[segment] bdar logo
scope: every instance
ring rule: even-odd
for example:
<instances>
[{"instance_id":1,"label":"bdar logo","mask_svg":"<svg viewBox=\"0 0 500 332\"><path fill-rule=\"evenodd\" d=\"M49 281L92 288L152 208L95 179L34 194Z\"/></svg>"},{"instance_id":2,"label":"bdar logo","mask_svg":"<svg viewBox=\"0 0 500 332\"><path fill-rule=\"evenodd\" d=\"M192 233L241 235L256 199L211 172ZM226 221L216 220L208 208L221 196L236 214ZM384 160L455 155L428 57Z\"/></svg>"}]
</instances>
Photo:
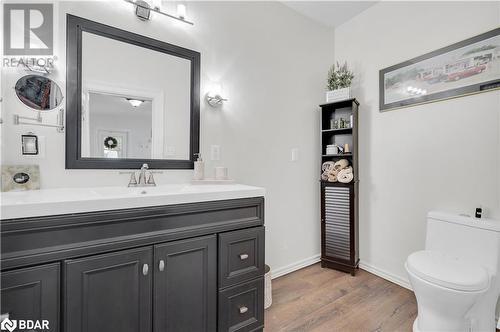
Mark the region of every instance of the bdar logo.
<instances>
[{"instance_id":1,"label":"bdar logo","mask_svg":"<svg viewBox=\"0 0 500 332\"><path fill-rule=\"evenodd\" d=\"M10 320L9 318L5 318L0 324L0 329L3 331L7 331L12 332L16 329L17 325L17 321L15 320Z\"/></svg>"},{"instance_id":2,"label":"bdar logo","mask_svg":"<svg viewBox=\"0 0 500 332\"><path fill-rule=\"evenodd\" d=\"M4 55L53 55L53 4L28 3L30 4L4 4Z\"/></svg>"}]
</instances>

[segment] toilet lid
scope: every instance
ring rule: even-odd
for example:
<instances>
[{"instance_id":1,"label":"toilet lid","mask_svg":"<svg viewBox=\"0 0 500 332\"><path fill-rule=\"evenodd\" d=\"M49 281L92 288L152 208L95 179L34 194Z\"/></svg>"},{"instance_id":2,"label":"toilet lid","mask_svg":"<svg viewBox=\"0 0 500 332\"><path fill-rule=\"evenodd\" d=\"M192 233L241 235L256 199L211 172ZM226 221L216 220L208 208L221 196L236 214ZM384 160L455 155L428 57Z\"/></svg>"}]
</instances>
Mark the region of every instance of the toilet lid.
<instances>
[{"instance_id":1,"label":"toilet lid","mask_svg":"<svg viewBox=\"0 0 500 332\"><path fill-rule=\"evenodd\" d=\"M485 289L488 285L488 272L482 267L472 262L466 261L438 251L418 251L410 255L407 260L407 264L408 270L423 279L431 283L439 285L448 288L461 291L477 291Z\"/></svg>"}]
</instances>

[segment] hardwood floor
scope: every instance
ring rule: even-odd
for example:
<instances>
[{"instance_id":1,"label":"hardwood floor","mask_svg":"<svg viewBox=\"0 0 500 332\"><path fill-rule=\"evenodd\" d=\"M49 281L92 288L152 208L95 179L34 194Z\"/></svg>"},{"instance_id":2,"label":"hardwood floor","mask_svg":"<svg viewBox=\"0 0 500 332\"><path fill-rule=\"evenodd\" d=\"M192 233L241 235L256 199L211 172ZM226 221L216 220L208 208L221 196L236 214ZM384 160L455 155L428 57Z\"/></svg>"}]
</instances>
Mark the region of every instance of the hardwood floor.
<instances>
[{"instance_id":1,"label":"hardwood floor","mask_svg":"<svg viewBox=\"0 0 500 332\"><path fill-rule=\"evenodd\" d=\"M265 313L265 332L284 331L304 332L315 331L411 331L413 322L417 313L416 301L413 292L360 269L355 277L345 273L329 269L322 269L319 263L273 280L273 304Z\"/></svg>"}]
</instances>

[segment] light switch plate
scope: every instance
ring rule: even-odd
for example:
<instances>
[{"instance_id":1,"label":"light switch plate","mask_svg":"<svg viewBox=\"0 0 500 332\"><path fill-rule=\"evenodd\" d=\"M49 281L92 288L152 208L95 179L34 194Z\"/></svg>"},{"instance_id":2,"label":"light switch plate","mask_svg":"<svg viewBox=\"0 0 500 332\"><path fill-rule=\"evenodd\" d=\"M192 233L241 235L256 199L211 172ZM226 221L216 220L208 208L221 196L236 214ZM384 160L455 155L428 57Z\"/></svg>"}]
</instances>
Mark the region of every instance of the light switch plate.
<instances>
[{"instance_id":1,"label":"light switch plate","mask_svg":"<svg viewBox=\"0 0 500 332\"><path fill-rule=\"evenodd\" d=\"M291 151L291 161L294 162L298 161L299 159L299 149L297 148L292 148Z\"/></svg>"},{"instance_id":2,"label":"light switch plate","mask_svg":"<svg viewBox=\"0 0 500 332\"><path fill-rule=\"evenodd\" d=\"M220 146L218 145L211 145L211 159L212 161L216 161L220 160Z\"/></svg>"}]
</instances>

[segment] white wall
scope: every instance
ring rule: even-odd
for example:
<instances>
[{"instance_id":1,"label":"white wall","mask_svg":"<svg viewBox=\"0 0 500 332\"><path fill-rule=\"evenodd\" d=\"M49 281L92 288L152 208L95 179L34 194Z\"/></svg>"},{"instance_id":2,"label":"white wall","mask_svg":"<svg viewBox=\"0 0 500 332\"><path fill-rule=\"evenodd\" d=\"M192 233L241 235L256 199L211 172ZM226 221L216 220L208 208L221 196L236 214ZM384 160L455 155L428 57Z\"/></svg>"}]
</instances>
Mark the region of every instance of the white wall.
<instances>
[{"instance_id":1,"label":"white wall","mask_svg":"<svg viewBox=\"0 0 500 332\"><path fill-rule=\"evenodd\" d=\"M207 173L211 174L214 164L228 166L230 175L239 182L266 187L267 262L274 270L319 254L319 164L318 111L316 105L323 100L326 72L333 59L333 31L321 26L278 3L260 2L256 3L242 2L187 2L188 15L195 23L194 28L157 15L150 22L142 22L134 16L132 6L122 1L100 2L60 2L56 19L56 37L57 71L53 77L65 88L65 13L67 12L201 52L202 96L210 80L220 81L228 101L222 110L214 110L201 103L201 138L202 152L207 158L210 145L217 144L221 146L221 162L208 162ZM33 116L33 112L24 108L15 98L10 88L21 75L18 71L5 69L2 73L4 102L2 147L3 163L14 164L33 162L40 163L42 188L81 186L127 185L128 177L112 170L64 170L64 135L56 133L54 129L15 126L9 125L13 112ZM29 159L20 157L20 134L29 130L46 137L47 146L45 159ZM192 171L167 171L156 177L158 183L188 182ZM290 148L300 148L300 161L290 162Z\"/></svg>"},{"instance_id":2,"label":"white wall","mask_svg":"<svg viewBox=\"0 0 500 332\"><path fill-rule=\"evenodd\" d=\"M347 60L357 75L354 84L354 93L360 101L360 255L364 264L386 273L397 281L407 282L404 262L410 253L424 248L426 213L433 209L472 214L476 206L482 204L489 217L499 218L499 157L500 153L499 132L500 90L381 113L378 106L379 99L378 80L379 70L498 27L500 23L500 2L459 2L380 2L335 30L335 58L342 61Z\"/></svg>"}]
</instances>

